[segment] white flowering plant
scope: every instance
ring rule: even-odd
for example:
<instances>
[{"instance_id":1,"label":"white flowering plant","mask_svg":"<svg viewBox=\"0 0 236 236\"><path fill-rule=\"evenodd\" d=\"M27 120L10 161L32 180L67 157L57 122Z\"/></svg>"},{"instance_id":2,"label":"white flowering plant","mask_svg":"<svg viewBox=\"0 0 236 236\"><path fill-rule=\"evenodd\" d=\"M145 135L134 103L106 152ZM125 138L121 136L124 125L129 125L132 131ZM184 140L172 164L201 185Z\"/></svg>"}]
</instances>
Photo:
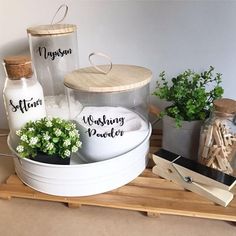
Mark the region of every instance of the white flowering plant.
<instances>
[{"instance_id":1,"label":"white flowering plant","mask_svg":"<svg viewBox=\"0 0 236 236\"><path fill-rule=\"evenodd\" d=\"M56 155L64 159L70 157L71 154L78 151L81 146L80 136L77 129L75 124L73 122L64 120L59 118L50 118L46 117L39 120L27 122L25 126L16 132L18 137L19 135L20 141L16 149L20 157L25 158L34 158L38 152L42 152L48 155Z\"/></svg>"}]
</instances>

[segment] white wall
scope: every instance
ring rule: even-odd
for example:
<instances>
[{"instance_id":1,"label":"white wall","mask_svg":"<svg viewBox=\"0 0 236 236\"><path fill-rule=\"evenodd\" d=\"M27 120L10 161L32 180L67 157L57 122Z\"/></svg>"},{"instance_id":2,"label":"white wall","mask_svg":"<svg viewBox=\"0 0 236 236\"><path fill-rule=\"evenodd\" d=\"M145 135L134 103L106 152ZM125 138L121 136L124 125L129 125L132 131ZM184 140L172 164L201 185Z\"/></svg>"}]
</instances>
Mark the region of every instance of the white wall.
<instances>
[{"instance_id":1,"label":"white wall","mask_svg":"<svg viewBox=\"0 0 236 236\"><path fill-rule=\"evenodd\" d=\"M78 25L79 55L81 67L88 65L87 57L90 52L97 51L105 52L112 57L113 63L134 64L150 68L154 74L151 90L155 88L155 81L162 70L166 70L168 75L172 76L188 68L200 71L207 68L211 65L215 66L216 70L223 74L223 86L225 90L225 97L236 99L236 1L168 1L88 1L64 0L69 7L69 13L65 21L67 23L73 23ZM33 25L50 23L51 19L59 5L64 2L57 0L0 0L0 60L7 55L23 53L28 50L28 44L26 32L26 28ZM0 127L5 128L7 124L1 95L0 100ZM0 71L0 89L2 92L5 77L1 66ZM157 100L153 96L152 100Z\"/></svg>"}]
</instances>

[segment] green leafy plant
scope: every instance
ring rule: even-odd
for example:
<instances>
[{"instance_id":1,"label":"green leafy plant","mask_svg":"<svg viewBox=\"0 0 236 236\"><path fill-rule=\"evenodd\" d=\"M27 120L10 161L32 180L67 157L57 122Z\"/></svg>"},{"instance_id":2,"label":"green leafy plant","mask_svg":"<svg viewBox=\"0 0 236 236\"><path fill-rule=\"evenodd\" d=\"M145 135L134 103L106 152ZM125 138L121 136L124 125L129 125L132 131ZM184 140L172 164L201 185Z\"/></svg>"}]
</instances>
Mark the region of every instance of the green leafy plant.
<instances>
[{"instance_id":1,"label":"green leafy plant","mask_svg":"<svg viewBox=\"0 0 236 236\"><path fill-rule=\"evenodd\" d=\"M42 152L49 155L57 155L62 158L66 158L70 156L72 152L77 152L81 145L80 136L77 129L75 124L69 121L64 120L59 118L44 118L34 121L30 121L22 128L16 132L20 139L19 144L16 149L19 154L21 158L32 158L36 156L38 152Z\"/></svg>"},{"instance_id":2,"label":"green leafy plant","mask_svg":"<svg viewBox=\"0 0 236 236\"><path fill-rule=\"evenodd\" d=\"M210 66L209 69L199 74L189 69L178 75L178 76L171 79L172 84L170 86L163 70L159 76L161 82L157 81L157 86L154 95L162 99L172 102L172 104L163 111L160 116L167 115L175 119L177 128L181 126L181 122L184 121L203 120L207 118L209 114L212 107L212 102L216 99L221 98L224 91L220 84L222 81L222 74L218 73L214 73L214 67ZM213 85L213 88L209 87Z\"/></svg>"}]
</instances>

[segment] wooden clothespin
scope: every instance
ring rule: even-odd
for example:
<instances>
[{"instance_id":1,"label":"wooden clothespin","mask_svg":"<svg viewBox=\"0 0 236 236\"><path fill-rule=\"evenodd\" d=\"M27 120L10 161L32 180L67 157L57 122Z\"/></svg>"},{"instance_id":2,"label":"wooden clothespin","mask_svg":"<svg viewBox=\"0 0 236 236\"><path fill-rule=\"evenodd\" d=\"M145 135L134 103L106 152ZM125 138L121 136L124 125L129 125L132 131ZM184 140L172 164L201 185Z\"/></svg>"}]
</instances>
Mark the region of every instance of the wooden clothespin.
<instances>
[{"instance_id":1,"label":"wooden clothespin","mask_svg":"<svg viewBox=\"0 0 236 236\"><path fill-rule=\"evenodd\" d=\"M234 194L229 191L234 187L236 183L236 178L234 177L212 168L210 168L192 160L183 157L163 149L161 149L152 155L154 161L156 165L154 166L152 171L159 176L172 181L181 185L186 189L199 194L213 201L218 204L226 207L230 202L233 198Z\"/></svg>"}]
</instances>

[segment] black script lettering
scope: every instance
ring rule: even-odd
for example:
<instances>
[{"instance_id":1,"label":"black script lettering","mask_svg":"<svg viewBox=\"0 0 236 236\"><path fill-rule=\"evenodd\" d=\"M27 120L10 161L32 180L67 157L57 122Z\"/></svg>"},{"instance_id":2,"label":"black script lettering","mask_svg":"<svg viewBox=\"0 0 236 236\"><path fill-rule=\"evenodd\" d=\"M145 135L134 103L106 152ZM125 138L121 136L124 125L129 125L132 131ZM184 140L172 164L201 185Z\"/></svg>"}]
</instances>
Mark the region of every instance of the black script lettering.
<instances>
[{"instance_id":1,"label":"black script lettering","mask_svg":"<svg viewBox=\"0 0 236 236\"><path fill-rule=\"evenodd\" d=\"M12 106L12 111L14 112L18 111L16 110L19 109L19 105L14 105L12 100L9 101L11 106Z\"/></svg>"},{"instance_id":2,"label":"black script lettering","mask_svg":"<svg viewBox=\"0 0 236 236\"><path fill-rule=\"evenodd\" d=\"M90 137L96 134L96 130L94 129L88 128L87 132L88 132L89 137Z\"/></svg>"},{"instance_id":3,"label":"black script lettering","mask_svg":"<svg viewBox=\"0 0 236 236\"><path fill-rule=\"evenodd\" d=\"M116 130L113 128L111 128L110 132L98 133L96 129L87 128L89 129L86 132L88 133L89 137L96 136L96 137L107 138L107 137L114 138L117 136L122 136L124 135L124 131L120 130Z\"/></svg>"},{"instance_id":4,"label":"black script lettering","mask_svg":"<svg viewBox=\"0 0 236 236\"><path fill-rule=\"evenodd\" d=\"M92 124L93 126L93 116L91 115L90 114L87 118L87 120L85 116L82 117L84 118L82 118L84 123L86 124L89 123L87 124L91 126Z\"/></svg>"},{"instance_id":5,"label":"black script lettering","mask_svg":"<svg viewBox=\"0 0 236 236\"><path fill-rule=\"evenodd\" d=\"M124 124L125 117L120 117L119 120L120 126L123 126Z\"/></svg>"},{"instance_id":6,"label":"black script lettering","mask_svg":"<svg viewBox=\"0 0 236 236\"><path fill-rule=\"evenodd\" d=\"M22 114L23 113L27 112L30 108L34 108L38 106L41 106L42 104L42 100L40 99L35 100L37 101L33 101L33 98L32 98L28 100L25 99L21 100L19 100L17 105L14 105L12 100L9 101L9 105L12 106L12 112L18 112L16 111L20 110Z\"/></svg>"},{"instance_id":7,"label":"black script lettering","mask_svg":"<svg viewBox=\"0 0 236 236\"><path fill-rule=\"evenodd\" d=\"M83 116L83 118L82 119L84 123L90 125L88 126L92 126L94 124L101 126L108 125L119 124L121 126L125 125L124 124L125 117L113 118L107 118L106 115L103 115L102 118L94 119L95 118L91 115L87 116L89 117Z\"/></svg>"},{"instance_id":8,"label":"black script lettering","mask_svg":"<svg viewBox=\"0 0 236 236\"><path fill-rule=\"evenodd\" d=\"M42 56L43 55L46 60L47 58L46 51L46 47L39 47L38 50L40 56Z\"/></svg>"},{"instance_id":9,"label":"black script lettering","mask_svg":"<svg viewBox=\"0 0 236 236\"><path fill-rule=\"evenodd\" d=\"M65 55L72 54L72 50L71 48L63 50L61 49L60 48L54 51L47 51L46 47L38 47L38 50L37 51L41 57L42 56L45 60L46 59L50 58L51 60L55 60L56 57L64 57Z\"/></svg>"}]
</instances>

